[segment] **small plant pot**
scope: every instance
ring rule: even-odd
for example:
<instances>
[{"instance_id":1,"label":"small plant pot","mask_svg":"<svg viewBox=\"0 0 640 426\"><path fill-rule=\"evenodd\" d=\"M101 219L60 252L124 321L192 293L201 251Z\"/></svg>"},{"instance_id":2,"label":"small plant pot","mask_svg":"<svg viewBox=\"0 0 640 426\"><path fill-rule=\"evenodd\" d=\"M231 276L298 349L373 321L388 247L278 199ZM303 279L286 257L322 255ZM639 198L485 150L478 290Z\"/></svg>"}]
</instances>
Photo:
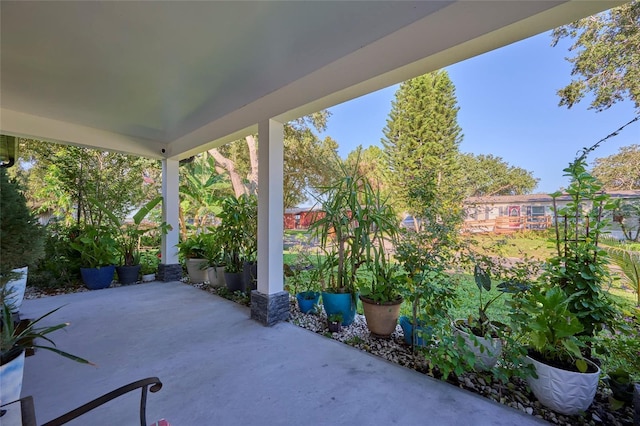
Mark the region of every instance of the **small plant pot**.
<instances>
[{"instance_id":1,"label":"small plant pot","mask_svg":"<svg viewBox=\"0 0 640 426\"><path fill-rule=\"evenodd\" d=\"M424 327L420 320L414 330L413 321L408 316L400 316L399 322L404 334L404 340L407 345L414 345L418 347L426 347L431 339L433 332L432 327Z\"/></svg>"},{"instance_id":2,"label":"small plant pot","mask_svg":"<svg viewBox=\"0 0 640 426\"><path fill-rule=\"evenodd\" d=\"M297 294L296 297L300 311L303 313L315 313L315 307L319 304L320 293L312 291L306 291Z\"/></svg>"},{"instance_id":3,"label":"small plant pot","mask_svg":"<svg viewBox=\"0 0 640 426\"><path fill-rule=\"evenodd\" d=\"M28 271L28 267L24 267L22 268L14 269L11 271L19 275L17 278L9 280L6 284L6 289L8 293L5 300L6 304L11 307L11 313L18 313L23 301L26 287Z\"/></svg>"},{"instance_id":4,"label":"small plant pot","mask_svg":"<svg viewBox=\"0 0 640 426\"><path fill-rule=\"evenodd\" d=\"M634 383L624 382L620 382L616 380L612 377L610 377L606 380L612 392L612 397L617 400L625 403L626 404L631 404L633 399L634 387Z\"/></svg>"},{"instance_id":5,"label":"small plant pot","mask_svg":"<svg viewBox=\"0 0 640 426\"><path fill-rule=\"evenodd\" d=\"M148 274L142 275L142 281L145 282L150 282L155 281L156 277L156 274L154 273L150 274Z\"/></svg>"},{"instance_id":6,"label":"small plant pot","mask_svg":"<svg viewBox=\"0 0 640 426\"><path fill-rule=\"evenodd\" d=\"M18 356L0 367L0 400L2 403L11 402L20 399L20 396L22 387L25 358L25 353L23 350Z\"/></svg>"},{"instance_id":7,"label":"small plant pot","mask_svg":"<svg viewBox=\"0 0 640 426\"><path fill-rule=\"evenodd\" d=\"M329 332L334 333L343 331L342 330L342 326L340 321L328 321L327 323Z\"/></svg>"},{"instance_id":8,"label":"small plant pot","mask_svg":"<svg viewBox=\"0 0 640 426\"><path fill-rule=\"evenodd\" d=\"M225 286L225 281L224 276L225 266L219 266L217 267L211 267L207 269L208 275L208 280L211 286L216 287L220 287Z\"/></svg>"},{"instance_id":9,"label":"small plant pot","mask_svg":"<svg viewBox=\"0 0 640 426\"><path fill-rule=\"evenodd\" d=\"M457 320L454 325L456 334L462 336L467 347L474 355L476 361L474 367L478 370L488 370L494 367L502 353L502 341L498 338L487 338L479 336L472 336L457 325L461 323L467 323L463 320Z\"/></svg>"}]
</instances>

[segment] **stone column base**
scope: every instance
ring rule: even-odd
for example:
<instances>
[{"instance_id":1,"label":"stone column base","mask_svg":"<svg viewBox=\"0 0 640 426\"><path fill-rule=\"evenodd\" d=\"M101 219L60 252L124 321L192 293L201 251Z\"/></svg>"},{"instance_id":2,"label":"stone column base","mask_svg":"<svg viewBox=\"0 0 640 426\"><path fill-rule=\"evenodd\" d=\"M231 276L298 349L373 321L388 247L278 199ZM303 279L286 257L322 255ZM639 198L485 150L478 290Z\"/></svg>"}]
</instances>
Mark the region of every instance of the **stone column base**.
<instances>
[{"instance_id":1,"label":"stone column base","mask_svg":"<svg viewBox=\"0 0 640 426\"><path fill-rule=\"evenodd\" d=\"M254 289L251 293L251 318L267 326L271 326L281 321L285 321L289 318L290 310L289 293L285 291L272 294L265 294L261 293Z\"/></svg>"},{"instance_id":2,"label":"stone column base","mask_svg":"<svg viewBox=\"0 0 640 426\"><path fill-rule=\"evenodd\" d=\"M158 267L158 272L157 277L159 281L167 282L174 281L180 281L182 278L182 268L181 264L164 264L160 263Z\"/></svg>"}]
</instances>

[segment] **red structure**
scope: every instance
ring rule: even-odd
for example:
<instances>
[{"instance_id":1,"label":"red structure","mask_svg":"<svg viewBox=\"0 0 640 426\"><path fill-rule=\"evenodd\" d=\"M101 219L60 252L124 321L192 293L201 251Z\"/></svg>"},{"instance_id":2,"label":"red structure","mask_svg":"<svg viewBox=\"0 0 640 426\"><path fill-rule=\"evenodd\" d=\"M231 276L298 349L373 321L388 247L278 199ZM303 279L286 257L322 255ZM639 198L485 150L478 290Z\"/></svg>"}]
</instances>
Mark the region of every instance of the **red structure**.
<instances>
[{"instance_id":1,"label":"red structure","mask_svg":"<svg viewBox=\"0 0 640 426\"><path fill-rule=\"evenodd\" d=\"M326 214L322 211L308 207L310 208L300 208L286 209L284 215L284 229L308 229L312 223L323 217Z\"/></svg>"}]
</instances>

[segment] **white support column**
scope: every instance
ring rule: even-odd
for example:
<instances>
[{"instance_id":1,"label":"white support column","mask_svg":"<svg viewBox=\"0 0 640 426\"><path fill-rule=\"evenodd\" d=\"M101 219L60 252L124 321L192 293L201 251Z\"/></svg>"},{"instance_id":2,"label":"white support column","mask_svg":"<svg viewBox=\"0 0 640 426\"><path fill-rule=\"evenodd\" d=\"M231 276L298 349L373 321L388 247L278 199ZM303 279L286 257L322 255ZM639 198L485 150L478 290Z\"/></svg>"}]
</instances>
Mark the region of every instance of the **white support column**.
<instances>
[{"instance_id":1,"label":"white support column","mask_svg":"<svg viewBox=\"0 0 640 426\"><path fill-rule=\"evenodd\" d=\"M162 192L163 198L162 217L163 221L172 227L172 230L162 236L161 249L162 259L159 271L159 280L166 281L180 280L182 272L179 264L177 246L179 239L179 160L164 159L162 162Z\"/></svg>"},{"instance_id":2,"label":"white support column","mask_svg":"<svg viewBox=\"0 0 640 426\"><path fill-rule=\"evenodd\" d=\"M258 270L257 291L252 292L252 298L251 317L267 325L271 325L288 318L289 314L289 306L288 293L283 291L284 278L283 272L283 182L284 131L283 124L272 119L259 123L258 159Z\"/></svg>"}]
</instances>

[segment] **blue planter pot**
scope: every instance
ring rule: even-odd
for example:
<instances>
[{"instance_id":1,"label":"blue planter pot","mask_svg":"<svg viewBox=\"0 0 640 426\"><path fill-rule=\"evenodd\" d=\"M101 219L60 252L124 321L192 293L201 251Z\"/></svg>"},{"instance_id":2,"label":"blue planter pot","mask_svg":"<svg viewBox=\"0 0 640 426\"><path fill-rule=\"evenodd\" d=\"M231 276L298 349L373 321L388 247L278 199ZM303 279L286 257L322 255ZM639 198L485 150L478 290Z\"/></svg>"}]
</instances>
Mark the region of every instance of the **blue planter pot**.
<instances>
[{"instance_id":1,"label":"blue planter pot","mask_svg":"<svg viewBox=\"0 0 640 426\"><path fill-rule=\"evenodd\" d=\"M424 327L418 324L415 331L416 335L415 338L416 346L423 347L427 346L428 342L431 338L433 333L432 326ZM403 331L404 337L404 341L409 345L413 344L412 340L412 336L414 331L412 321L409 317L405 316L401 316L399 320L400 325Z\"/></svg>"},{"instance_id":2,"label":"blue planter pot","mask_svg":"<svg viewBox=\"0 0 640 426\"><path fill-rule=\"evenodd\" d=\"M108 266L104 266L97 268L80 268L81 276L82 279L87 288L94 290L108 288L113 280L115 271L115 265L110 265Z\"/></svg>"},{"instance_id":3,"label":"blue planter pot","mask_svg":"<svg viewBox=\"0 0 640 426\"><path fill-rule=\"evenodd\" d=\"M314 307L318 304L320 296L319 292L308 291L302 292L297 294L296 297L301 313L308 313L311 311L315 312Z\"/></svg>"},{"instance_id":4,"label":"blue planter pot","mask_svg":"<svg viewBox=\"0 0 640 426\"><path fill-rule=\"evenodd\" d=\"M342 322L342 326L349 326L354 321L357 304L357 296L355 300L350 293L332 293L322 292L322 297L324 309L328 317L334 314L342 314L343 321Z\"/></svg>"}]
</instances>

